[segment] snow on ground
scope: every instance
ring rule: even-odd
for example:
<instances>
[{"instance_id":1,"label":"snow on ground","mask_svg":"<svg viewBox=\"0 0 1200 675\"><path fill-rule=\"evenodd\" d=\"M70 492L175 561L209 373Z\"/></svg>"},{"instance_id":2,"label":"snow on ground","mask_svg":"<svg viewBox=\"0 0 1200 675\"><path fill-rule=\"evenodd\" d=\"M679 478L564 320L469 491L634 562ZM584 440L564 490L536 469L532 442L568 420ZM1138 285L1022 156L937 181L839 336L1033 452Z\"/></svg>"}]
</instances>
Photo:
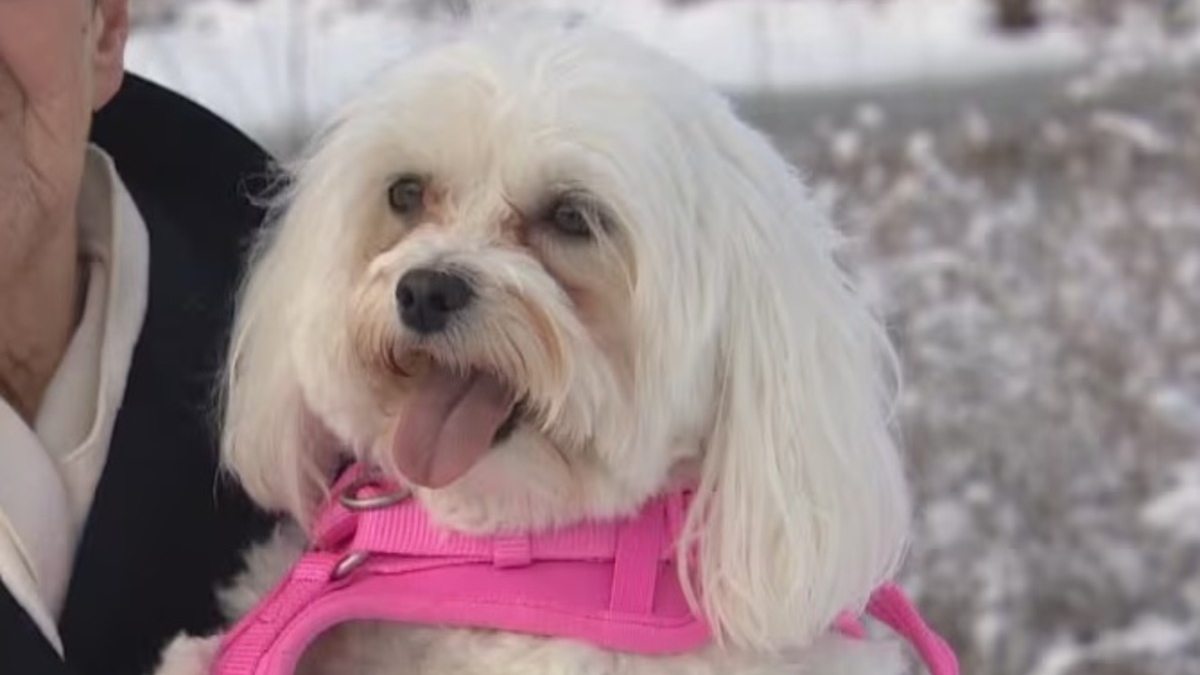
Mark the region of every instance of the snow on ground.
<instances>
[{"instance_id":1,"label":"snow on ground","mask_svg":"<svg viewBox=\"0 0 1200 675\"><path fill-rule=\"evenodd\" d=\"M1186 647L1200 630L1200 620L1184 624L1159 617L1142 617L1127 628L1102 635L1091 648L1082 648L1078 643L1062 640L1048 649L1030 672L1030 675L1070 675L1095 669L1097 660L1112 660L1119 657L1140 660L1174 653Z\"/></svg>"},{"instance_id":2,"label":"snow on ground","mask_svg":"<svg viewBox=\"0 0 1200 675\"><path fill-rule=\"evenodd\" d=\"M864 0L729 0L676 8L650 0L507 0L505 7L534 5L567 11L582 11L664 50L725 89L740 91L771 89L790 91L860 89L886 84L940 80L972 80L1004 73L1070 69L1083 63L1089 53L1080 34L1056 27L1016 40L990 32L980 0L910 0L883 2ZM131 69L185 92L252 133L274 128L284 119L304 128L328 114L335 105L384 65L403 54L426 29L410 16L380 3L350 11L347 0L262 0L256 3L210 0L188 4L179 23L133 34L127 55Z\"/></svg>"},{"instance_id":3,"label":"snow on ground","mask_svg":"<svg viewBox=\"0 0 1200 675\"><path fill-rule=\"evenodd\" d=\"M308 130L383 65L403 53L419 26L405 17L376 10L349 13L339 1L267 0L257 3L214 0L189 5L179 23L132 34L126 55L130 70L167 85L200 102L256 137L292 125Z\"/></svg>"},{"instance_id":4,"label":"snow on ground","mask_svg":"<svg viewBox=\"0 0 1200 675\"><path fill-rule=\"evenodd\" d=\"M770 88L793 90L861 88L889 84L946 79L972 79L1021 70L1066 68L1079 65L1088 52L1079 34L1058 26L1019 39L1002 36L988 28L986 5L976 0L908 0L901 2L846 0L740 0L702 3L681 9L637 0L603 3L569 0L537 3L544 6L558 5L595 10L595 15L642 38L695 68L719 86L735 90Z\"/></svg>"},{"instance_id":5,"label":"snow on ground","mask_svg":"<svg viewBox=\"0 0 1200 675\"><path fill-rule=\"evenodd\" d=\"M1147 525L1184 540L1200 543L1200 459L1182 463L1175 471L1175 484L1146 503L1142 511L1142 517ZM1193 414L1189 421L1193 424L1200 422L1200 414ZM1192 401L1192 406L1200 401Z\"/></svg>"},{"instance_id":6,"label":"snow on ground","mask_svg":"<svg viewBox=\"0 0 1200 675\"><path fill-rule=\"evenodd\" d=\"M1200 284L1200 77L1145 99L1134 112L1081 106L1057 110L1018 137L977 133L978 123L932 128L889 151L889 122L846 115L815 151L797 156L852 237L854 266L882 300L906 375L899 420L918 493L918 526L904 578L933 623L945 630L973 675L1197 675L1200 667Z\"/></svg>"}]
</instances>

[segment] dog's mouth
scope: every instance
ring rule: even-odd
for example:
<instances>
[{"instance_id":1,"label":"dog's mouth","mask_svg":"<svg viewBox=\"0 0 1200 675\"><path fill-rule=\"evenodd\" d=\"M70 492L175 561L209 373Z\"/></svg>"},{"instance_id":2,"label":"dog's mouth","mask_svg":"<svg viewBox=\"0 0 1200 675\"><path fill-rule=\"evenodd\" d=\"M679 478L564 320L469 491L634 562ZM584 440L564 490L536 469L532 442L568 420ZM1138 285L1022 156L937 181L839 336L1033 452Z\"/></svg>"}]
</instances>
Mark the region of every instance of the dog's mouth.
<instances>
[{"instance_id":1,"label":"dog's mouth","mask_svg":"<svg viewBox=\"0 0 1200 675\"><path fill-rule=\"evenodd\" d=\"M495 374L479 368L456 369L431 361L413 379L412 393L405 403L393 431L392 454L397 467L409 482L423 487L440 488L449 485L466 473L492 448L511 437L523 418L525 407L519 400L514 387Z\"/></svg>"},{"instance_id":2,"label":"dog's mouth","mask_svg":"<svg viewBox=\"0 0 1200 675\"><path fill-rule=\"evenodd\" d=\"M525 401L522 399L515 402L507 418L503 421L493 437L491 444L493 447L502 443L510 438L515 430L518 424L524 417L526 413Z\"/></svg>"}]
</instances>

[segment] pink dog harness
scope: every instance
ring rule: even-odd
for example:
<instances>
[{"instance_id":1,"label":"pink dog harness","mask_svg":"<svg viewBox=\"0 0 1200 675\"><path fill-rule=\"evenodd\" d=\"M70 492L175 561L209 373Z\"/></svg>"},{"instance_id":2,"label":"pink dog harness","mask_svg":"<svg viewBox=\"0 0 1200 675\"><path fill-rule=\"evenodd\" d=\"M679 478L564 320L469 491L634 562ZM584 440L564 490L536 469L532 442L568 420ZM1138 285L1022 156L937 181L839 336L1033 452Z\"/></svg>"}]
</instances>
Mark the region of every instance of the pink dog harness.
<instances>
[{"instance_id":1,"label":"pink dog harness","mask_svg":"<svg viewBox=\"0 0 1200 675\"><path fill-rule=\"evenodd\" d=\"M712 641L710 627L691 611L674 562L675 541L682 529L689 495L680 491L651 500L632 518L609 522L591 522L549 532L476 537L440 530L405 489L374 478L356 464L337 481L313 528L311 545L277 587L225 636L212 671L214 675L292 675L306 647L325 630L351 619L491 629L583 641L610 650L664 656L699 649ZM928 627L898 587L887 584L873 594L866 611L907 639L917 650L932 675L958 675L954 651ZM852 637L865 637L859 621L845 615L836 626Z\"/></svg>"}]
</instances>

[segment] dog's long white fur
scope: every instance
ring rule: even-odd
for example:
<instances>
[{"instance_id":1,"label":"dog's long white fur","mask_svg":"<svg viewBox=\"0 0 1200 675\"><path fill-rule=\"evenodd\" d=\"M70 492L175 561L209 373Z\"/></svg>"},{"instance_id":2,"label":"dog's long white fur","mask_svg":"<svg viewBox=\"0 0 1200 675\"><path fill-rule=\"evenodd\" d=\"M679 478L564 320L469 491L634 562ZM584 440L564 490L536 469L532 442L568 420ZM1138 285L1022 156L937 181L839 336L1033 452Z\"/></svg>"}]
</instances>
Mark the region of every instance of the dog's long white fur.
<instances>
[{"instance_id":1,"label":"dog's long white fur","mask_svg":"<svg viewBox=\"0 0 1200 675\"><path fill-rule=\"evenodd\" d=\"M841 240L828 215L767 140L738 119L728 103L684 69L619 35L587 24L524 16L515 22L491 21L405 61L344 110L295 169L275 223L256 248L234 328L225 393L223 460L259 503L307 522L340 450L386 464L386 440L396 405L362 357L361 341L389 341L390 284L404 268L448 258L476 273L494 307L481 312L480 335L464 337L449 358L486 359L527 389L543 427L519 433L452 487L419 495L446 525L475 531L626 513L660 489L680 467L697 467L701 487L683 546L698 546L697 601L719 633L719 646L684 659L599 658L579 646L542 646L533 638L398 627L362 629L362 645L396 657L394 669L374 658L380 673L435 672L403 662L404 648L418 638L426 652L441 639L481 661L453 672L592 673L726 672L891 673L899 668L894 652L826 634L838 612L862 608L871 590L896 571L909 529L909 495L888 418L896 381L895 359L880 321L835 260ZM603 199L614 223L604 263L577 263L611 277L596 294L621 299L601 323L582 314L537 261L495 243L494 223L535 192L564 179ZM442 177L458 199L445 217L454 225L367 255L365 241L386 227L386 180L412 166ZM212 648L180 643L162 673L190 673ZM527 309L554 335L526 335ZM259 587L273 565L255 565L244 583Z\"/></svg>"}]
</instances>

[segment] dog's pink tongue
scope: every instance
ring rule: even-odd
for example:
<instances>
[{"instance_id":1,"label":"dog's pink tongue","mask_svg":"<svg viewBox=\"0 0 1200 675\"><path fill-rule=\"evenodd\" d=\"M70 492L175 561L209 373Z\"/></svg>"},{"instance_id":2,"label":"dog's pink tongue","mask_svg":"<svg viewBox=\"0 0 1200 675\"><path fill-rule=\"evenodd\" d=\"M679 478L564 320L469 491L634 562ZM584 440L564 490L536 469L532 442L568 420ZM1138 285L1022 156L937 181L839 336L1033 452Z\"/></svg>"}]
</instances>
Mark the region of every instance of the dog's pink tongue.
<instances>
[{"instance_id":1,"label":"dog's pink tongue","mask_svg":"<svg viewBox=\"0 0 1200 675\"><path fill-rule=\"evenodd\" d=\"M396 427L393 439L393 452L397 467L409 481L423 487L440 488L452 483L468 471L489 449L494 437L514 406L513 394L494 376L475 371L459 375L441 367L432 367L418 382L413 398L408 401Z\"/></svg>"}]
</instances>

